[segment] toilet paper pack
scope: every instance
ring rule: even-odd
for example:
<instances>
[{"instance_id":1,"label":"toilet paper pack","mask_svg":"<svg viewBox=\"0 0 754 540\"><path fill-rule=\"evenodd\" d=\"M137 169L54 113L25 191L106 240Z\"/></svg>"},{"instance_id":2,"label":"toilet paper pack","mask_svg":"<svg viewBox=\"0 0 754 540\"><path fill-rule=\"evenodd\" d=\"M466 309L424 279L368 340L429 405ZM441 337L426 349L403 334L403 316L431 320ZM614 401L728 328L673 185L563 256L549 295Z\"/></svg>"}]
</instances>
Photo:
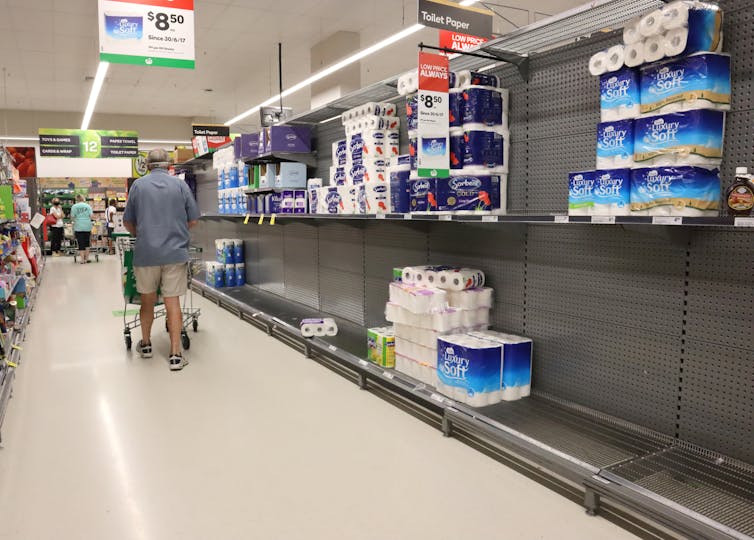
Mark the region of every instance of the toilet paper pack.
<instances>
[{"instance_id":1,"label":"toilet paper pack","mask_svg":"<svg viewBox=\"0 0 754 540\"><path fill-rule=\"evenodd\" d=\"M368 359L376 364L386 368L395 368L395 333L392 327L369 328L367 333Z\"/></svg>"},{"instance_id":2,"label":"toilet paper pack","mask_svg":"<svg viewBox=\"0 0 754 540\"><path fill-rule=\"evenodd\" d=\"M729 110L731 101L730 55L707 53L700 53L691 56L672 60L645 67L641 71L641 112L654 114L699 109Z\"/></svg>"},{"instance_id":3,"label":"toilet paper pack","mask_svg":"<svg viewBox=\"0 0 754 540\"><path fill-rule=\"evenodd\" d=\"M449 91L449 124L450 128L458 127L462 127L463 123L464 109L464 99L463 90L458 88L451 88ZM409 129L418 129L418 123L415 123L413 128L409 127Z\"/></svg>"},{"instance_id":4,"label":"toilet paper pack","mask_svg":"<svg viewBox=\"0 0 754 540\"><path fill-rule=\"evenodd\" d=\"M498 343L502 346L502 393L501 400L506 401L514 401L530 395L531 391L533 344L532 340L524 337L486 330L481 332L470 332L469 336Z\"/></svg>"},{"instance_id":5,"label":"toilet paper pack","mask_svg":"<svg viewBox=\"0 0 754 540\"><path fill-rule=\"evenodd\" d=\"M437 341L440 336L450 333L462 333L466 329L452 329L447 332L439 332L432 330L426 329L400 324L395 324L394 329L395 335L400 337L406 340L437 351Z\"/></svg>"},{"instance_id":6,"label":"toilet paper pack","mask_svg":"<svg viewBox=\"0 0 754 540\"><path fill-rule=\"evenodd\" d=\"M396 304L387 302L385 313L386 320L392 323L415 327L440 332L448 332L454 329L460 328L477 327L490 324L490 310L486 308L474 310L462 310L451 308L441 312L426 314L416 314L409 311Z\"/></svg>"},{"instance_id":7,"label":"toilet paper pack","mask_svg":"<svg viewBox=\"0 0 754 540\"><path fill-rule=\"evenodd\" d=\"M409 132L418 130L418 94L413 94L406 97L406 105L405 103L407 129Z\"/></svg>"},{"instance_id":8,"label":"toilet paper pack","mask_svg":"<svg viewBox=\"0 0 754 540\"><path fill-rule=\"evenodd\" d=\"M507 91L502 89L479 86L472 86L465 88L462 94L463 100L463 124L480 124L488 126L500 126L507 127L507 114L505 114L507 107L507 99L504 99L504 94L507 98Z\"/></svg>"},{"instance_id":9,"label":"toilet paper pack","mask_svg":"<svg viewBox=\"0 0 754 540\"><path fill-rule=\"evenodd\" d=\"M478 309L485 308L489 309L493 307L493 289L488 287L481 287L477 288L472 288L459 291L447 290L447 300L450 307L461 309Z\"/></svg>"},{"instance_id":10,"label":"toilet paper pack","mask_svg":"<svg viewBox=\"0 0 754 540\"><path fill-rule=\"evenodd\" d=\"M493 209L492 176L460 176L449 178L439 178L435 180L435 191L436 211L447 212L461 211L466 212L485 212Z\"/></svg>"},{"instance_id":11,"label":"toilet paper pack","mask_svg":"<svg viewBox=\"0 0 754 540\"><path fill-rule=\"evenodd\" d=\"M389 170L390 186L390 211L393 213L407 213L411 212L410 199L409 182L410 170L406 170L398 166Z\"/></svg>"},{"instance_id":12,"label":"toilet paper pack","mask_svg":"<svg viewBox=\"0 0 754 540\"><path fill-rule=\"evenodd\" d=\"M396 371L406 374L425 384L433 387L437 387L437 372L434 361L430 364L421 363L415 360L401 355L396 352Z\"/></svg>"},{"instance_id":13,"label":"toilet paper pack","mask_svg":"<svg viewBox=\"0 0 754 540\"><path fill-rule=\"evenodd\" d=\"M321 337L325 336L332 337L337 335L338 331L337 323L331 318L310 318L304 319L300 322L300 329L302 336L307 338L312 337Z\"/></svg>"},{"instance_id":14,"label":"toilet paper pack","mask_svg":"<svg viewBox=\"0 0 754 540\"><path fill-rule=\"evenodd\" d=\"M626 68L616 72L600 76L600 93L601 117L603 122L620 120L638 117L640 112L640 96L639 73L633 69Z\"/></svg>"},{"instance_id":15,"label":"toilet paper pack","mask_svg":"<svg viewBox=\"0 0 754 540\"><path fill-rule=\"evenodd\" d=\"M639 166L665 166L686 165L719 167L722 158L725 121L725 113L720 111L706 110L688 111L641 118L635 121L635 150L634 161Z\"/></svg>"},{"instance_id":16,"label":"toilet paper pack","mask_svg":"<svg viewBox=\"0 0 754 540\"><path fill-rule=\"evenodd\" d=\"M433 347L427 347L407 340L397 335L395 337L395 353L403 357L409 358L421 364L433 367L436 365L437 351L437 347L436 343Z\"/></svg>"},{"instance_id":17,"label":"toilet paper pack","mask_svg":"<svg viewBox=\"0 0 754 540\"><path fill-rule=\"evenodd\" d=\"M509 151L509 132L501 127L488 127L477 124L464 124L464 137L465 141L463 167L482 167L506 173L508 172L508 164L507 155Z\"/></svg>"},{"instance_id":18,"label":"toilet paper pack","mask_svg":"<svg viewBox=\"0 0 754 540\"><path fill-rule=\"evenodd\" d=\"M332 186L318 189L318 214L340 214L345 213L347 203L351 210L349 213L353 213L353 208L344 199L348 199L347 186Z\"/></svg>"},{"instance_id":19,"label":"toilet paper pack","mask_svg":"<svg viewBox=\"0 0 754 540\"><path fill-rule=\"evenodd\" d=\"M623 120L612 122L603 122L598 125L597 136L597 155L596 164L598 169L626 168L633 166L634 150L634 124L633 120Z\"/></svg>"},{"instance_id":20,"label":"toilet paper pack","mask_svg":"<svg viewBox=\"0 0 754 540\"><path fill-rule=\"evenodd\" d=\"M595 171L595 177L593 193L593 200L592 215L601 216L624 216L630 214L630 192L631 170L627 168L622 169L600 170Z\"/></svg>"},{"instance_id":21,"label":"toilet paper pack","mask_svg":"<svg viewBox=\"0 0 754 540\"><path fill-rule=\"evenodd\" d=\"M466 151L466 141L463 127L458 127L454 128L451 128L449 133L450 163L450 168L457 170L463 168Z\"/></svg>"},{"instance_id":22,"label":"toilet paper pack","mask_svg":"<svg viewBox=\"0 0 754 540\"><path fill-rule=\"evenodd\" d=\"M390 182L372 182L363 184L359 186L360 192L360 196L363 200L364 204L364 213L369 214L385 214L390 212L391 201L390 194Z\"/></svg>"},{"instance_id":23,"label":"toilet paper pack","mask_svg":"<svg viewBox=\"0 0 754 540\"><path fill-rule=\"evenodd\" d=\"M432 178L420 178L408 181L410 204L410 212L428 212L433 211L437 208L436 191L437 180Z\"/></svg>"},{"instance_id":24,"label":"toilet paper pack","mask_svg":"<svg viewBox=\"0 0 754 540\"><path fill-rule=\"evenodd\" d=\"M347 181L347 175L345 166L334 166L330 168L330 180L329 184L332 186L346 185Z\"/></svg>"},{"instance_id":25,"label":"toilet paper pack","mask_svg":"<svg viewBox=\"0 0 754 540\"><path fill-rule=\"evenodd\" d=\"M333 164L342 166L346 164L347 145L347 141L344 139L336 141L332 145L332 154Z\"/></svg>"},{"instance_id":26,"label":"toilet paper pack","mask_svg":"<svg viewBox=\"0 0 754 540\"><path fill-rule=\"evenodd\" d=\"M630 199L630 207L632 215L671 216L719 216L721 189L719 171L696 167L659 167L634 169L632 173Z\"/></svg>"},{"instance_id":27,"label":"toilet paper pack","mask_svg":"<svg viewBox=\"0 0 754 540\"><path fill-rule=\"evenodd\" d=\"M390 303L396 304L409 311L416 314L441 312L446 310L448 306L447 301L447 295L446 291L439 289L419 287L405 283L392 282L389 286L389 293Z\"/></svg>"},{"instance_id":28,"label":"toilet paper pack","mask_svg":"<svg viewBox=\"0 0 754 540\"><path fill-rule=\"evenodd\" d=\"M438 389L451 398L474 407L479 407L493 404L502 400L503 351L502 345L489 340L477 338L466 334L454 334L438 337L437 364Z\"/></svg>"}]
</instances>

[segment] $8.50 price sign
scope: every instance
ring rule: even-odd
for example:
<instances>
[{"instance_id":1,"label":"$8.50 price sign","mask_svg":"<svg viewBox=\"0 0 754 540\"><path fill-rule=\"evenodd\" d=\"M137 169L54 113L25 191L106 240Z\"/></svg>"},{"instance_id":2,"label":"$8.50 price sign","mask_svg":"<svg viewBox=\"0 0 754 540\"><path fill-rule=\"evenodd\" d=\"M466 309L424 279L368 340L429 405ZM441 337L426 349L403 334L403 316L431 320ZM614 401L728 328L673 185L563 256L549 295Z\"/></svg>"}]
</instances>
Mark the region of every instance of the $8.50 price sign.
<instances>
[{"instance_id":1,"label":"$8.50 price sign","mask_svg":"<svg viewBox=\"0 0 754 540\"><path fill-rule=\"evenodd\" d=\"M450 161L449 142L448 134L449 126L448 94L449 90L449 64L446 56L420 52L419 59L418 138L417 142L418 172L419 177L437 178L449 176Z\"/></svg>"},{"instance_id":2,"label":"$8.50 price sign","mask_svg":"<svg viewBox=\"0 0 754 540\"><path fill-rule=\"evenodd\" d=\"M193 0L99 0L100 60L109 62L153 66L186 68L193 69L195 65L194 26Z\"/></svg>"}]
</instances>

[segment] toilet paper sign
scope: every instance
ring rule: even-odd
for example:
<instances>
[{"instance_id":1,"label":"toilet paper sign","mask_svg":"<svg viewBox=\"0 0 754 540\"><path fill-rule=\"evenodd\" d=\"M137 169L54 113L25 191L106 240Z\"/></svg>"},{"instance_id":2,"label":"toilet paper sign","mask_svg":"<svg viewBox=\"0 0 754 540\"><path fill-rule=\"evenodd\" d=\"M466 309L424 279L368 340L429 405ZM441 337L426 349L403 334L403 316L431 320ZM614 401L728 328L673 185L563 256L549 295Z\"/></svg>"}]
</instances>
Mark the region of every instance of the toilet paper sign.
<instances>
[{"instance_id":1,"label":"toilet paper sign","mask_svg":"<svg viewBox=\"0 0 754 540\"><path fill-rule=\"evenodd\" d=\"M417 145L418 176L427 178L448 177L450 168L449 149L449 112L448 103L449 81L449 62L447 56L420 52L419 58L418 130Z\"/></svg>"}]
</instances>

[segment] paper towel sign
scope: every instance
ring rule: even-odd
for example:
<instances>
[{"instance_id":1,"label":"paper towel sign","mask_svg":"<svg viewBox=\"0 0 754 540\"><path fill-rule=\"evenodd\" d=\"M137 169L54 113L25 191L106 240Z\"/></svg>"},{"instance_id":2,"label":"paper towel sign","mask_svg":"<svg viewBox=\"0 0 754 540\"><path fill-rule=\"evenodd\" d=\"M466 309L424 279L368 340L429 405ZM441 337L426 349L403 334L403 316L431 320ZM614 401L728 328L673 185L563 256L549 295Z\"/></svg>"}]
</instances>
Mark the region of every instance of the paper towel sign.
<instances>
[{"instance_id":1,"label":"paper towel sign","mask_svg":"<svg viewBox=\"0 0 754 540\"><path fill-rule=\"evenodd\" d=\"M420 52L419 57L418 133L417 142L417 148L418 176L423 177L435 178L449 176L450 161L449 156L449 113L448 102L449 80L449 62L446 56Z\"/></svg>"}]
</instances>

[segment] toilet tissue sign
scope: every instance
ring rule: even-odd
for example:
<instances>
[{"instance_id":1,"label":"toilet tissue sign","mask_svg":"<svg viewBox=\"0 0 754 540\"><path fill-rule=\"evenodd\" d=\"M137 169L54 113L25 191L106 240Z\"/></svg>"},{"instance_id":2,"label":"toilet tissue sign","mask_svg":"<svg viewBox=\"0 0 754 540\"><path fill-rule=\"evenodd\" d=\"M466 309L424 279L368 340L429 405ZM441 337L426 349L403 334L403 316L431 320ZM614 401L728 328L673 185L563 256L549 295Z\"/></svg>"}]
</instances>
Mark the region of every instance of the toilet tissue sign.
<instances>
[{"instance_id":1,"label":"toilet tissue sign","mask_svg":"<svg viewBox=\"0 0 754 540\"><path fill-rule=\"evenodd\" d=\"M194 69L195 63L194 30L194 11L193 0L99 0L99 28L100 60L115 63Z\"/></svg>"},{"instance_id":2,"label":"toilet tissue sign","mask_svg":"<svg viewBox=\"0 0 754 540\"><path fill-rule=\"evenodd\" d=\"M448 104L449 82L449 62L447 56L420 52L419 57L418 130L417 152L418 160L418 176L431 178L448 177L450 172L449 145L449 109Z\"/></svg>"}]
</instances>

